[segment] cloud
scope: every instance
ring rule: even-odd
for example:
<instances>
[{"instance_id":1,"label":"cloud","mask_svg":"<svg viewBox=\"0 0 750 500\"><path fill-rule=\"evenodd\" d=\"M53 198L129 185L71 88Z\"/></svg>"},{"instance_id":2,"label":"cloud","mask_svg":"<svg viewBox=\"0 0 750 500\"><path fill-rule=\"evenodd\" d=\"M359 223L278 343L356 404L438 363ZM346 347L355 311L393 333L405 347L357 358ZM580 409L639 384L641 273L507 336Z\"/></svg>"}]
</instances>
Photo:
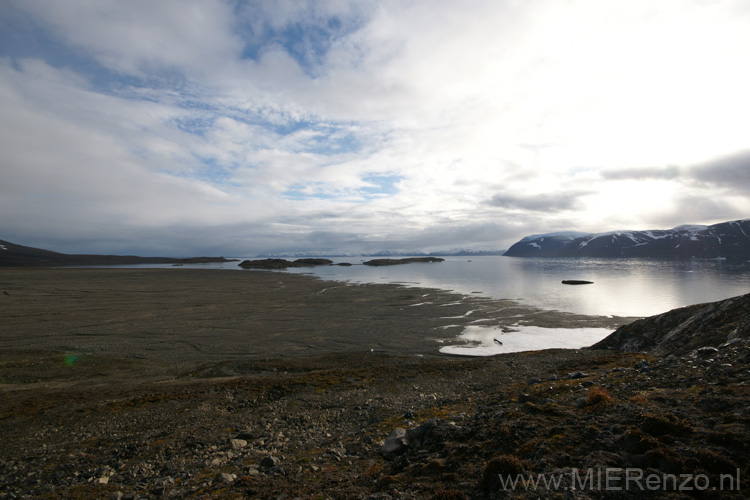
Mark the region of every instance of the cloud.
<instances>
[{"instance_id":1,"label":"cloud","mask_svg":"<svg viewBox=\"0 0 750 500\"><path fill-rule=\"evenodd\" d=\"M539 212L555 212L575 209L579 204L579 198L586 193L562 193L560 194L540 194L536 195L520 196L504 194L497 194L491 197L488 202L490 206L515 210L525 210Z\"/></svg>"},{"instance_id":2,"label":"cloud","mask_svg":"<svg viewBox=\"0 0 750 500\"><path fill-rule=\"evenodd\" d=\"M676 179L681 176L679 167L669 166L670 167L640 168L635 168L611 170L602 171L602 177L606 179L615 180L631 179L642 180L654 179L669 180Z\"/></svg>"},{"instance_id":3,"label":"cloud","mask_svg":"<svg viewBox=\"0 0 750 500\"><path fill-rule=\"evenodd\" d=\"M750 150L744 150L736 153L711 160L692 167L689 171L691 177L701 182L729 188L740 191L746 194L750 191Z\"/></svg>"},{"instance_id":4,"label":"cloud","mask_svg":"<svg viewBox=\"0 0 750 500\"><path fill-rule=\"evenodd\" d=\"M702 185L725 189L743 194L747 193L750 188L750 150L743 150L727 155L723 155L712 159L681 167L674 166L660 167L644 167L608 170L601 171L601 177L606 180L669 181L679 182L686 186Z\"/></svg>"},{"instance_id":5,"label":"cloud","mask_svg":"<svg viewBox=\"0 0 750 500\"><path fill-rule=\"evenodd\" d=\"M708 221L727 221L747 218L747 201L737 197L724 197L710 198L702 196L686 195L675 200L671 207L660 214L656 214L651 221L658 227L675 227L683 224L686 220L699 222Z\"/></svg>"},{"instance_id":6,"label":"cloud","mask_svg":"<svg viewBox=\"0 0 750 500\"><path fill-rule=\"evenodd\" d=\"M516 236L553 229L608 230L621 223L644 225L677 207L730 194L725 205L683 214L704 220L747 209L747 139L743 126L750 109L746 94L750 79L744 64L750 40L740 4L729 2L651 2L640 0L605 6L592 0L521 2L371 1L283 2L212 0L146 2L9 0L0 6L0 169L0 212L0 232L34 241L79 241L76 251L127 246L170 253L211 250L210 240L240 252L345 246L364 250L438 248L473 245L507 247Z\"/></svg>"},{"instance_id":7,"label":"cloud","mask_svg":"<svg viewBox=\"0 0 750 500\"><path fill-rule=\"evenodd\" d=\"M238 53L242 46L241 40L227 29L232 17L232 10L229 3L216 0L167 0L156 3L139 0L126 2L74 0L63 3L37 0L25 0L12 3L17 10L28 13L36 20L48 26L51 34L57 41L71 45L93 56L99 64L115 72L147 78L155 75L162 76L174 71L202 74L215 69L222 61Z\"/></svg>"}]
</instances>

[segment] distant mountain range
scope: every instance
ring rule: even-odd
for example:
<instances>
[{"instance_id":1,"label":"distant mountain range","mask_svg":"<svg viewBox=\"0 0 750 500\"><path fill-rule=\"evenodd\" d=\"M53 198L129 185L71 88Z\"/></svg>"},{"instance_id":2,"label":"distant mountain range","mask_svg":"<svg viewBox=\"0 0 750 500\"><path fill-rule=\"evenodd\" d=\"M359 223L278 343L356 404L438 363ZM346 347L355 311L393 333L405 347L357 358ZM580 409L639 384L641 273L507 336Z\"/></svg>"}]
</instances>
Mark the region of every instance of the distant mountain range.
<instances>
[{"instance_id":1,"label":"distant mountain range","mask_svg":"<svg viewBox=\"0 0 750 500\"><path fill-rule=\"evenodd\" d=\"M16 244L0 240L0 267L30 267L97 266L148 264L187 264L217 262L227 262L232 261L221 257L172 258L162 257L147 257L111 255L65 254Z\"/></svg>"},{"instance_id":2,"label":"distant mountain range","mask_svg":"<svg viewBox=\"0 0 750 500\"><path fill-rule=\"evenodd\" d=\"M750 259L750 218L706 226L702 225L685 225L666 230L628 231L618 231L599 233L562 232L527 236L510 247L504 255L519 257L616 257L667 258L709 258Z\"/></svg>"}]
</instances>

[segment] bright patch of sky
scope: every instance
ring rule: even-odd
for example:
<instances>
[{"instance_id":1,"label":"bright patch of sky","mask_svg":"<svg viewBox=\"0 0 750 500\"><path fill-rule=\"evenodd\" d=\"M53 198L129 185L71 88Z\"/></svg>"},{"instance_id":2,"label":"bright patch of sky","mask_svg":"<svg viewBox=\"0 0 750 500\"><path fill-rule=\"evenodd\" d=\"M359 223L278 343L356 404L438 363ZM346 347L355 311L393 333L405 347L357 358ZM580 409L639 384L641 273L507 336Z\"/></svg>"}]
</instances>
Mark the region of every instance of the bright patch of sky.
<instances>
[{"instance_id":1,"label":"bright patch of sky","mask_svg":"<svg viewBox=\"0 0 750 500\"><path fill-rule=\"evenodd\" d=\"M0 4L0 215L0 239L63 251L187 255L216 253L241 256L272 251L355 251L505 248L527 234L566 230L594 232L622 229L656 229L745 218L750 214L750 151L745 124L749 111L750 8L740 0L598 1L359 1L163 0L159 2L99 0L6 0Z\"/></svg>"}]
</instances>

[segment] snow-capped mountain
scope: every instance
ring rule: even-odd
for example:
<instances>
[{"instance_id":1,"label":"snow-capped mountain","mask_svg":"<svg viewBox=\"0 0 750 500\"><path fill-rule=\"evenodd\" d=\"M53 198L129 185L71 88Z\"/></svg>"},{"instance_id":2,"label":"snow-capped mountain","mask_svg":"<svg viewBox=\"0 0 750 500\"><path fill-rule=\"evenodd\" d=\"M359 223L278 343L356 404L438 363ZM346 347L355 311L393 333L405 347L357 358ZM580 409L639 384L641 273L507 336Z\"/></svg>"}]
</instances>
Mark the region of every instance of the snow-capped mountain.
<instances>
[{"instance_id":1,"label":"snow-capped mountain","mask_svg":"<svg viewBox=\"0 0 750 500\"><path fill-rule=\"evenodd\" d=\"M750 218L706 226L694 225L682 225L669 230L619 231L592 234L568 232L527 236L510 247L504 255L523 257L626 257L671 258L680 257L750 259Z\"/></svg>"}]
</instances>

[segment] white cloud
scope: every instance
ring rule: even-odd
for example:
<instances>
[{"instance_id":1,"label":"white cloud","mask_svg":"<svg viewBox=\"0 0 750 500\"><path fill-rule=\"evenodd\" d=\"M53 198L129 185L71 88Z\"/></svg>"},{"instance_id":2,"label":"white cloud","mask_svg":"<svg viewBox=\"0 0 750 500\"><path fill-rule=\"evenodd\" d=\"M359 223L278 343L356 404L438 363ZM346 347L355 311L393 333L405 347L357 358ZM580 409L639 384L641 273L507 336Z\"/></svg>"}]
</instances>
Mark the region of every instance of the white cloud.
<instances>
[{"instance_id":1,"label":"white cloud","mask_svg":"<svg viewBox=\"0 0 750 500\"><path fill-rule=\"evenodd\" d=\"M122 2L115 0L74 0L63 2L48 2L41 0L23 0L16 5L50 26L52 36L58 37L60 41L91 54L106 67L122 73L143 76L176 70L189 72L197 77L217 69L223 61L233 57L242 49L241 40L228 29L232 16L231 5L219 0L167 0L156 2L137 0Z\"/></svg>"},{"instance_id":2,"label":"white cloud","mask_svg":"<svg viewBox=\"0 0 750 500\"><path fill-rule=\"evenodd\" d=\"M184 244L186 228L248 251L319 244L321 234L342 244L422 247L507 246L520 235L561 229L608 230L625 225L636 228L684 216L674 224L715 222L750 209L748 197L727 183L748 145L744 124L750 111L745 89L750 88L748 12L741 2L647 1L604 3L595 0L515 2L468 1L364 2L96 1L46 2L29 0L8 2L1 31L10 34L0 53L0 145L3 150L0 208L15 217L0 224L0 230L39 240L53 227L74 226L70 238L110 237L126 224L134 238L138 227L163 228L163 237ZM254 233L226 236L216 228ZM721 175L711 173L714 164L724 165ZM726 194L722 204L706 201Z\"/></svg>"}]
</instances>

